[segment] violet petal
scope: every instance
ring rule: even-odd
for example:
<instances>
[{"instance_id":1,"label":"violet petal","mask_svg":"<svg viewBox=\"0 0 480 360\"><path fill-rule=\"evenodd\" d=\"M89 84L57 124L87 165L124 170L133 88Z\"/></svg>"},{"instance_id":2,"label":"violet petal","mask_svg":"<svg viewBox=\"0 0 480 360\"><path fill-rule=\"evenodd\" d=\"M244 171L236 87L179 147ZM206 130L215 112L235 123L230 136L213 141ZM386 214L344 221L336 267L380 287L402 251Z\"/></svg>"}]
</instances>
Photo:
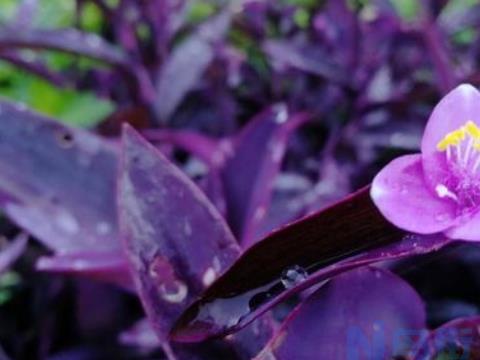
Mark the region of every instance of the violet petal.
<instances>
[{"instance_id":1,"label":"violet petal","mask_svg":"<svg viewBox=\"0 0 480 360\"><path fill-rule=\"evenodd\" d=\"M480 94L478 90L472 86L467 84L463 84L454 89L443 98L434 109L429 119L425 129L421 146L423 157L429 157L438 152L437 148L437 144L449 133L456 130L465 125L469 120L480 124L480 120L478 117L480 113Z\"/></svg>"},{"instance_id":2,"label":"violet petal","mask_svg":"<svg viewBox=\"0 0 480 360\"><path fill-rule=\"evenodd\" d=\"M371 189L372 199L384 216L395 225L406 230L422 234L435 233L446 229L453 225L456 217L456 211L455 204L445 199L441 199L431 192L424 179L421 154L403 156L395 159L382 169L374 178Z\"/></svg>"}]
</instances>

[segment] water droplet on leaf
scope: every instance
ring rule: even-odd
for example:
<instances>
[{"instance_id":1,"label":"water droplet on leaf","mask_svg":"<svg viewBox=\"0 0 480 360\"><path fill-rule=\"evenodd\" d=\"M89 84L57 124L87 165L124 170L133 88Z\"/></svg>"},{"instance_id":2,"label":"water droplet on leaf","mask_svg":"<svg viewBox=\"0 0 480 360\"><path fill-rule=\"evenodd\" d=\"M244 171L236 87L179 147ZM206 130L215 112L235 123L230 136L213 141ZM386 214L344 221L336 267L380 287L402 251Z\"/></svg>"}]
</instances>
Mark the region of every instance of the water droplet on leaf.
<instances>
[{"instance_id":1,"label":"water droplet on leaf","mask_svg":"<svg viewBox=\"0 0 480 360\"><path fill-rule=\"evenodd\" d=\"M290 268L286 269L282 274L281 281L283 285L287 289L297 285L302 282L308 277L308 273L301 267L297 265L295 265Z\"/></svg>"},{"instance_id":2,"label":"water droplet on leaf","mask_svg":"<svg viewBox=\"0 0 480 360\"><path fill-rule=\"evenodd\" d=\"M160 285L159 290L160 295L162 298L164 300L171 303L178 303L183 301L186 297L188 293L188 289L186 285L182 282L178 280L173 281L168 283L164 283Z\"/></svg>"}]
</instances>

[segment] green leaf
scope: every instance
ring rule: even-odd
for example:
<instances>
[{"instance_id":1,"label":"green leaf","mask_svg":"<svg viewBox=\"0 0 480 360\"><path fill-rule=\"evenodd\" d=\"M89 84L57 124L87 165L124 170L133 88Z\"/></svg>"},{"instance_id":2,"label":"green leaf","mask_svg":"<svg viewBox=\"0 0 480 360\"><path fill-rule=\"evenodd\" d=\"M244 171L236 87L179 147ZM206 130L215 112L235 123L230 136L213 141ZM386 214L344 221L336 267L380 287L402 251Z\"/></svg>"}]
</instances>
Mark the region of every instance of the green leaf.
<instances>
[{"instance_id":1,"label":"green leaf","mask_svg":"<svg viewBox=\"0 0 480 360\"><path fill-rule=\"evenodd\" d=\"M8 64L0 62L0 95L25 104L31 108L41 113L54 117L71 125L81 127L90 127L94 126L103 120L114 111L114 105L111 101L98 98L94 94L87 92L78 92L72 89L60 89L37 77L19 70Z\"/></svg>"},{"instance_id":2,"label":"green leaf","mask_svg":"<svg viewBox=\"0 0 480 360\"><path fill-rule=\"evenodd\" d=\"M102 13L98 6L92 2L89 2L84 5L83 10L81 17L81 22L82 28L88 31L95 32L99 32L101 29L103 21Z\"/></svg>"},{"instance_id":3,"label":"green leaf","mask_svg":"<svg viewBox=\"0 0 480 360\"><path fill-rule=\"evenodd\" d=\"M37 8L37 11L33 27L48 28L70 27L74 22L76 7L75 0L42 0Z\"/></svg>"},{"instance_id":4,"label":"green leaf","mask_svg":"<svg viewBox=\"0 0 480 360\"><path fill-rule=\"evenodd\" d=\"M398 14L406 20L411 21L415 19L420 10L420 5L418 1L419 0L391 0L392 3L396 10Z\"/></svg>"},{"instance_id":5,"label":"green leaf","mask_svg":"<svg viewBox=\"0 0 480 360\"><path fill-rule=\"evenodd\" d=\"M15 14L18 3L18 0L1 0L0 3L0 23L6 23L11 22L11 21Z\"/></svg>"},{"instance_id":6,"label":"green leaf","mask_svg":"<svg viewBox=\"0 0 480 360\"><path fill-rule=\"evenodd\" d=\"M214 14L215 10L216 10L214 5L210 3L202 1L194 2L190 7L187 17L187 22L193 24L199 23L206 19L210 16Z\"/></svg>"},{"instance_id":7,"label":"green leaf","mask_svg":"<svg viewBox=\"0 0 480 360\"><path fill-rule=\"evenodd\" d=\"M310 19L310 16L308 11L302 8L300 8L295 11L294 17L294 21L298 27L303 29L308 27Z\"/></svg>"}]
</instances>

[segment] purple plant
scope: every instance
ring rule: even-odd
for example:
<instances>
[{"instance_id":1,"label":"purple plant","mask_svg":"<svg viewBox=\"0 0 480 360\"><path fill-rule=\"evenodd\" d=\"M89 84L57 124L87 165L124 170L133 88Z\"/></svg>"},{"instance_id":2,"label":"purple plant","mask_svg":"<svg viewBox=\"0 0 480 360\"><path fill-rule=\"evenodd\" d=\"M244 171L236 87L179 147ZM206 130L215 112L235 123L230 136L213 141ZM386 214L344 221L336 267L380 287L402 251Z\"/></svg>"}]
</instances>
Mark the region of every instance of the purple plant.
<instances>
[{"instance_id":1,"label":"purple plant","mask_svg":"<svg viewBox=\"0 0 480 360\"><path fill-rule=\"evenodd\" d=\"M408 16L399 1L234 1L227 4L168 0L78 1L72 29L37 29L30 25L41 3L29 0L18 6L16 19L0 26L0 58L59 87L89 91L116 104L114 112L91 130L75 128L11 102L0 99L0 320L0 358L25 359L279 359L431 359L479 357L480 294L477 216L480 124L477 119L480 108L477 34L480 6L433 0L416 2L416 11ZM81 18L93 3L102 23L94 34L86 30ZM52 51L68 54L73 60L61 69L48 63ZM210 12L199 21L191 17L199 3Z\"/></svg>"}]
</instances>

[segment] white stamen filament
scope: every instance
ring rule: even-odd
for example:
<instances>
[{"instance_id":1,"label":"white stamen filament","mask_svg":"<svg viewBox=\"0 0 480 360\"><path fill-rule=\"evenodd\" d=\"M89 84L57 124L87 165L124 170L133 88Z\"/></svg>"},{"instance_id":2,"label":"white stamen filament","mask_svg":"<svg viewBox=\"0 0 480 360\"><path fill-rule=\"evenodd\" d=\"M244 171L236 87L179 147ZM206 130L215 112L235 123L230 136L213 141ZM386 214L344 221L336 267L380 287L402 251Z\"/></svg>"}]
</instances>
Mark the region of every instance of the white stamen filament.
<instances>
[{"instance_id":1,"label":"white stamen filament","mask_svg":"<svg viewBox=\"0 0 480 360\"><path fill-rule=\"evenodd\" d=\"M446 148L446 152L447 160L450 160L451 158L451 146L449 146Z\"/></svg>"},{"instance_id":2,"label":"white stamen filament","mask_svg":"<svg viewBox=\"0 0 480 360\"><path fill-rule=\"evenodd\" d=\"M480 165L480 156L477 156L477 158L472 168L472 172L475 173Z\"/></svg>"},{"instance_id":3,"label":"white stamen filament","mask_svg":"<svg viewBox=\"0 0 480 360\"><path fill-rule=\"evenodd\" d=\"M467 143L467 147L464 156L464 165L466 165L468 164L472 149L473 149L474 139L473 137L470 137L468 142Z\"/></svg>"},{"instance_id":4,"label":"white stamen filament","mask_svg":"<svg viewBox=\"0 0 480 360\"><path fill-rule=\"evenodd\" d=\"M459 164L461 164L462 155L460 146L458 145L454 147L456 151L456 156L458 165Z\"/></svg>"},{"instance_id":5,"label":"white stamen filament","mask_svg":"<svg viewBox=\"0 0 480 360\"><path fill-rule=\"evenodd\" d=\"M449 198L455 200L453 201L458 201L458 197L452 192L444 185L442 184L438 184L435 188L436 191L438 196L441 198Z\"/></svg>"}]
</instances>

